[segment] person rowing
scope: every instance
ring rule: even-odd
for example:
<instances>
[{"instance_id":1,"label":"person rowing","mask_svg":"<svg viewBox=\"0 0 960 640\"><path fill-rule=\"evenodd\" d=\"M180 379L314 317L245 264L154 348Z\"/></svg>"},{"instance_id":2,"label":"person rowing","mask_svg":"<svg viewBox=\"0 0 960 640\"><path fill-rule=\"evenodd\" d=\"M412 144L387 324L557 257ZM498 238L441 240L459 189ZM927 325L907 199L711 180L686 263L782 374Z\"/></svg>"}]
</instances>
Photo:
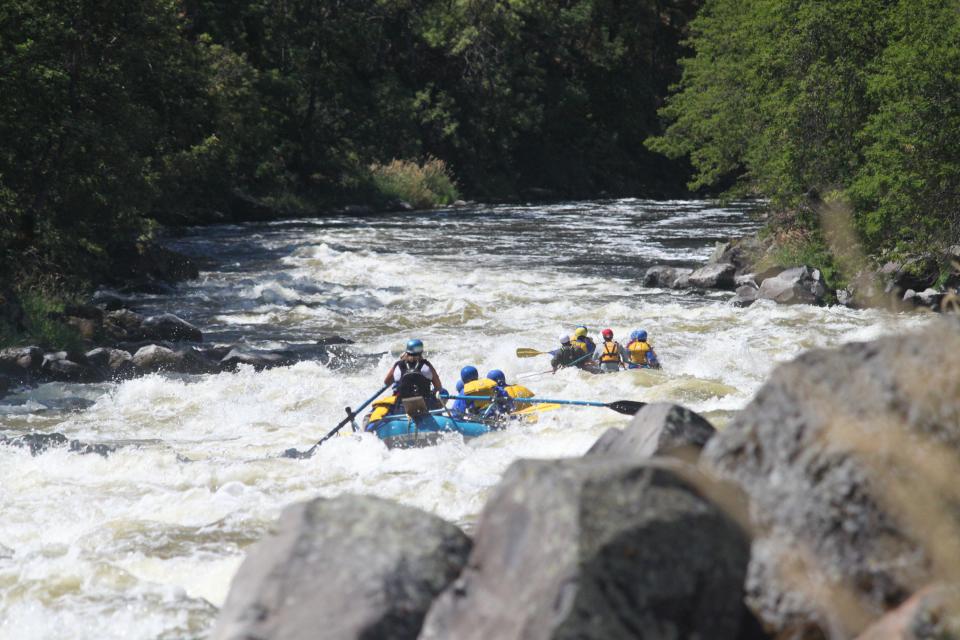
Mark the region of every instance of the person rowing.
<instances>
[{"instance_id":1,"label":"person rowing","mask_svg":"<svg viewBox=\"0 0 960 640\"><path fill-rule=\"evenodd\" d=\"M560 368L572 366L582 366L582 363L589 358L589 354L585 353L581 347L573 345L570 336L564 332L559 337L561 346L560 348L550 352L552 356L551 365L554 373Z\"/></svg>"},{"instance_id":2,"label":"person rowing","mask_svg":"<svg viewBox=\"0 0 960 640\"><path fill-rule=\"evenodd\" d=\"M528 388L519 384L507 384L505 374L500 369L494 369L487 373L487 378L496 382L498 389L509 398L508 410L511 412L529 407L532 404L522 402L522 398L532 398L535 394Z\"/></svg>"},{"instance_id":3,"label":"person rowing","mask_svg":"<svg viewBox=\"0 0 960 640\"><path fill-rule=\"evenodd\" d=\"M406 344L405 350L398 361L393 364L384 379L384 384L393 384L395 393L400 399L418 396L423 397L429 408L433 409L442 406L431 391L431 383L435 392L441 392L443 388L441 380L436 369L423 355L424 348L421 339L411 339Z\"/></svg>"},{"instance_id":4,"label":"person rowing","mask_svg":"<svg viewBox=\"0 0 960 640\"><path fill-rule=\"evenodd\" d=\"M631 335L631 339L626 348L629 355L629 368L643 368L660 369L661 365L653 348L647 340L647 332L642 329L634 331Z\"/></svg>"},{"instance_id":5,"label":"person rowing","mask_svg":"<svg viewBox=\"0 0 960 640\"><path fill-rule=\"evenodd\" d=\"M616 372L627 367L626 363L629 359L629 355L626 349L617 342L613 340L613 331L608 328L602 331L602 336L604 341L596 353L595 359L599 361L601 371L608 372Z\"/></svg>"}]
</instances>

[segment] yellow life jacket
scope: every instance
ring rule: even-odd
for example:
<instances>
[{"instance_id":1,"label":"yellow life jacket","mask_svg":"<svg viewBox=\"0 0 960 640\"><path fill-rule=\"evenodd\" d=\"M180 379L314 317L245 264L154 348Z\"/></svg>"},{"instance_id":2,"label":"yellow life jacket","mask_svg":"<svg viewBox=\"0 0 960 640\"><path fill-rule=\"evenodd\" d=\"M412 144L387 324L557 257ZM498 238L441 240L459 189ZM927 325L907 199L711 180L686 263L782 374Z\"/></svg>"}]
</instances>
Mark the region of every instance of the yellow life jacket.
<instances>
[{"instance_id":1,"label":"yellow life jacket","mask_svg":"<svg viewBox=\"0 0 960 640\"><path fill-rule=\"evenodd\" d=\"M638 364L647 364L647 353L652 349L648 342L636 340L629 343L627 347L630 357L631 363Z\"/></svg>"},{"instance_id":2,"label":"yellow life jacket","mask_svg":"<svg viewBox=\"0 0 960 640\"><path fill-rule=\"evenodd\" d=\"M578 338L572 336L570 344L581 351L581 352L586 353L587 351L587 347L586 343Z\"/></svg>"},{"instance_id":3,"label":"yellow life jacket","mask_svg":"<svg viewBox=\"0 0 960 640\"><path fill-rule=\"evenodd\" d=\"M469 396L482 396L493 397L496 392L497 383L487 378L482 378L465 384L463 394ZM491 402L479 400L473 401L473 407L479 410L484 410Z\"/></svg>"},{"instance_id":4,"label":"yellow life jacket","mask_svg":"<svg viewBox=\"0 0 960 640\"><path fill-rule=\"evenodd\" d=\"M531 403L518 402L517 399L534 397L534 393L529 389L524 386L518 384L515 384L504 387L505 392L514 400L514 410L520 410L532 406Z\"/></svg>"},{"instance_id":5,"label":"yellow life jacket","mask_svg":"<svg viewBox=\"0 0 960 640\"><path fill-rule=\"evenodd\" d=\"M377 400L372 403L372 410L365 421L366 424L377 421L387 416L397 401L397 396L392 396L390 397Z\"/></svg>"},{"instance_id":6,"label":"yellow life jacket","mask_svg":"<svg viewBox=\"0 0 960 640\"><path fill-rule=\"evenodd\" d=\"M611 362L616 363L621 362L620 349L620 344L612 340L604 341L603 346L603 352L600 357L600 362L605 363Z\"/></svg>"}]
</instances>

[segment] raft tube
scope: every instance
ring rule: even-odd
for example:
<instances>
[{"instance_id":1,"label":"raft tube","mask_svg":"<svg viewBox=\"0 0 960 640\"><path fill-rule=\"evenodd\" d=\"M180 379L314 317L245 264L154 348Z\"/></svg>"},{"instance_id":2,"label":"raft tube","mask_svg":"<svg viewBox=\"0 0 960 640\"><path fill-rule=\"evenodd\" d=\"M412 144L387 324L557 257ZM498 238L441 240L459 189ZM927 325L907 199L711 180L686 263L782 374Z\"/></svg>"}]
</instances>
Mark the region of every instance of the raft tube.
<instances>
[{"instance_id":1,"label":"raft tube","mask_svg":"<svg viewBox=\"0 0 960 640\"><path fill-rule=\"evenodd\" d=\"M445 434L458 433L468 440L500 428L495 425L477 421L455 419L446 415L428 414L416 417L410 417L406 415L390 415L368 425L367 430L375 433L390 448L408 448L435 445Z\"/></svg>"}]
</instances>

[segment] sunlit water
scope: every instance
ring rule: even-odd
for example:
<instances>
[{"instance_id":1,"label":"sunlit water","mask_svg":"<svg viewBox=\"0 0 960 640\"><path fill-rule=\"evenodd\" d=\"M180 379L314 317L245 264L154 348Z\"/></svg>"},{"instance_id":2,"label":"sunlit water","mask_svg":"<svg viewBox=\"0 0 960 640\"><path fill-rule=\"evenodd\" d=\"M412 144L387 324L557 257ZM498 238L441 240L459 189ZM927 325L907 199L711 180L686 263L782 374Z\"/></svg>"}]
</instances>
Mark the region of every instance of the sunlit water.
<instances>
[{"instance_id":1,"label":"sunlit water","mask_svg":"<svg viewBox=\"0 0 960 640\"><path fill-rule=\"evenodd\" d=\"M169 296L144 296L137 304L143 312L174 311L202 328L209 342L245 342L258 348L310 342L335 334L354 340L356 354L379 354L376 365L327 367L312 361L269 371L197 376L154 375L118 384L44 386L8 397L0 406L2 432L55 431L84 441L127 443L108 458L53 449L34 458L24 449L0 447L0 638L174 638L205 636L245 550L289 502L347 492L370 493L418 506L469 528L504 469L518 457L579 456L607 427L624 425L628 418L604 409L574 408L545 413L538 424L513 427L466 443L455 437L427 450L389 451L371 435L333 438L309 461L278 457L288 446L308 447L342 418L345 405L356 405L377 389L387 367L408 338L421 336L448 389L463 364L505 369L509 378L548 369L547 358L516 359L516 347L554 348L557 334L584 322L594 335L610 326L621 340L633 329L647 329L665 368L598 377L570 369L524 381L541 396L573 399L678 401L722 424L751 397L773 366L809 348L872 338L920 323L918 317L840 308L781 307L761 302L746 310L729 306L727 293L698 294L642 288L638 279L649 264L693 265L706 259L719 239L746 234L759 226L746 207L716 208L704 203L623 200L550 206L502 207L411 215L295 221L191 230L172 245L203 260L204 273ZM58 409L74 397L95 402L80 412Z\"/></svg>"}]
</instances>

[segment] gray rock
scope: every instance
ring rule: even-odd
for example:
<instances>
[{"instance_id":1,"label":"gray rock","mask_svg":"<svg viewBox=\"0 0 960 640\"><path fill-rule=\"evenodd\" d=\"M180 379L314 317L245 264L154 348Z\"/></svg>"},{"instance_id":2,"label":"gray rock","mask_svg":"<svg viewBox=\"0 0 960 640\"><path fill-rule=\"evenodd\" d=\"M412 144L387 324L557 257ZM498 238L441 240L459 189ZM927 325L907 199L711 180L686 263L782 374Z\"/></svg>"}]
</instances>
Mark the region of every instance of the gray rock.
<instances>
[{"instance_id":1,"label":"gray rock","mask_svg":"<svg viewBox=\"0 0 960 640\"><path fill-rule=\"evenodd\" d=\"M202 342L203 338L202 332L194 326L174 314L167 313L159 315L147 317L141 324L147 338L172 341Z\"/></svg>"},{"instance_id":2,"label":"gray rock","mask_svg":"<svg viewBox=\"0 0 960 640\"><path fill-rule=\"evenodd\" d=\"M171 372L191 374L209 373L218 370L216 364L206 359L197 351L193 349L181 349L175 350L159 345L150 345L141 348L132 356L133 363L141 372Z\"/></svg>"},{"instance_id":3,"label":"gray rock","mask_svg":"<svg viewBox=\"0 0 960 640\"><path fill-rule=\"evenodd\" d=\"M135 298L121 294L117 292L105 289L100 289L95 292L91 299L91 304L108 311L113 311L131 307L135 303Z\"/></svg>"},{"instance_id":4,"label":"gray rock","mask_svg":"<svg viewBox=\"0 0 960 640\"><path fill-rule=\"evenodd\" d=\"M750 404L706 446L702 459L711 469L738 483L751 497L760 538L755 541L747 586L748 602L773 631L849 638L862 630L863 620L878 616L904 599L914 586L930 579L930 559L943 552L922 542L928 530L955 531L960 524L957 493L944 493L931 477L960 458L960 329L960 324L953 320L937 322L920 334L807 352L792 363L778 367ZM826 593L846 593L838 607ZM922 507L922 517L911 511ZM848 614L859 609L861 617Z\"/></svg>"},{"instance_id":5,"label":"gray rock","mask_svg":"<svg viewBox=\"0 0 960 640\"><path fill-rule=\"evenodd\" d=\"M781 304L822 304L827 291L820 274L819 270L803 266L789 269L782 272L774 278L766 278L761 284L758 294L758 299L769 299Z\"/></svg>"},{"instance_id":6,"label":"gray rock","mask_svg":"<svg viewBox=\"0 0 960 640\"><path fill-rule=\"evenodd\" d=\"M43 352L39 347L33 346L28 346L24 347L15 347L3 349L0 353L0 371L16 378L21 377L26 374L34 374L39 373L43 362Z\"/></svg>"},{"instance_id":7,"label":"gray rock","mask_svg":"<svg viewBox=\"0 0 960 640\"><path fill-rule=\"evenodd\" d=\"M84 362L76 362L77 356L70 355L62 351L45 354L41 368L41 374L51 380L62 382L79 383L99 381L103 378L91 367ZM79 359L83 360L82 355L78 354Z\"/></svg>"},{"instance_id":8,"label":"gray rock","mask_svg":"<svg viewBox=\"0 0 960 640\"><path fill-rule=\"evenodd\" d=\"M859 305L856 303L853 291L847 288L843 289L837 289L835 293L838 304L850 308L859 308Z\"/></svg>"},{"instance_id":9,"label":"gray rock","mask_svg":"<svg viewBox=\"0 0 960 640\"><path fill-rule=\"evenodd\" d=\"M132 356L129 352L119 349L101 347L89 351L85 354L87 362L91 365L103 371L107 372L109 376L114 377L132 374L135 368Z\"/></svg>"},{"instance_id":10,"label":"gray rock","mask_svg":"<svg viewBox=\"0 0 960 640\"><path fill-rule=\"evenodd\" d=\"M416 638L431 601L458 575L465 562L471 546L469 538L457 527L425 512L374 497L345 495L332 499L319 499L286 507L273 530L250 550L235 577L210 639L215 640L311 640L321 637L328 640L367 638L399 639Z\"/></svg>"},{"instance_id":11,"label":"gray rock","mask_svg":"<svg viewBox=\"0 0 960 640\"><path fill-rule=\"evenodd\" d=\"M221 368L225 370L234 370L241 364L253 366L257 370L261 370L281 366L288 366L297 362L297 358L290 355L267 351L260 351L244 349L237 347L228 352L220 361Z\"/></svg>"},{"instance_id":12,"label":"gray rock","mask_svg":"<svg viewBox=\"0 0 960 640\"><path fill-rule=\"evenodd\" d=\"M748 285L739 286L736 290L736 295L732 298L730 302L733 306L742 307L747 307L754 303L759 297L759 288L754 285Z\"/></svg>"},{"instance_id":13,"label":"gray rock","mask_svg":"<svg viewBox=\"0 0 960 640\"><path fill-rule=\"evenodd\" d=\"M687 277L694 271L691 269L667 266L663 265L656 265L647 269L642 280L643 287L676 288L677 282L681 277Z\"/></svg>"},{"instance_id":14,"label":"gray rock","mask_svg":"<svg viewBox=\"0 0 960 640\"><path fill-rule=\"evenodd\" d=\"M732 290L734 287L734 276L737 269L731 264L722 263L720 264L711 264L696 270L689 275L688 280L689 286L698 288L713 289L728 289Z\"/></svg>"},{"instance_id":15,"label":"gray rock","mask_svg":"<svg viewBox=\"0 0 960 640\"><path fill-rule=\"evenodd\" d=\"M84 455L89 454L96 454L105 457L116 450L117 446L102 444L91 444L75 440L70 440L61 433L31 433L23 435L11 437L0 435L0 445L13 446L28 449L33 457L39 455L53 447L65 447L70 451Z\"/></svg>"},{"instance_id":16,"label":"gray rock","mask_svg":"<svg viewBox=\"0 0 960 640\"><path fill-rule=\"evenodd\" d=\"M754 288L759 288L758 281L762 283L762 278L758 280L758 274L754 273L748 273L735 276L734 281L734 285L738 288L744 286L750 286Z\"/></svg>"},{"instance_id":17,"label":"gray rock","mask_svg":"<svg viewBox=\"0 0 960 640\"><path fill-rule=\"evenodd\" d=\"M143 340L147 337L142 327L144 319L143 316L127 309L106 312L103 321L103 330L106 336L115 341L126 341L131 342Z\"/></svg>"},{"instance_id":18,"label":"gray rock","mask_svg":"<svg viewBox=\"0 0 960 640\"><path fill-rule=\"evenodd\" d=\"M670 403L652 403L642 408L634 417L624 430L611 429L604 433L585 455L623 456L640 459L667 454L681 450L694 453L694 458L716 431L710 423L698 414L682 406Z\"/></svg>"},{"instance_id":19,"label":"gray rock","mask_svg":"<svg viewBox=\"0 0 960 640\"><path fill-rule=\"evenodd\" d=\"M463 200L455 200L452 204L451 206L456 207L464 207L469 206L467 202Z\"/></svg>"},{"instance_id":20,"label":"gray rock","mask_svg":"<svg viewBox=\"0 0 960 640\"><path fill-rule=\"evenodd\" d=\"M740 528L693 487L692 467L673 459L639 461L595 456L562 460L524 460L513 463L483 509L467 568L432 606L420 639L496 640L572 638L710 638L716 640L738 637L743 614L742 585L749 553L749 541Z\"/></svg>"}]
</instances>

